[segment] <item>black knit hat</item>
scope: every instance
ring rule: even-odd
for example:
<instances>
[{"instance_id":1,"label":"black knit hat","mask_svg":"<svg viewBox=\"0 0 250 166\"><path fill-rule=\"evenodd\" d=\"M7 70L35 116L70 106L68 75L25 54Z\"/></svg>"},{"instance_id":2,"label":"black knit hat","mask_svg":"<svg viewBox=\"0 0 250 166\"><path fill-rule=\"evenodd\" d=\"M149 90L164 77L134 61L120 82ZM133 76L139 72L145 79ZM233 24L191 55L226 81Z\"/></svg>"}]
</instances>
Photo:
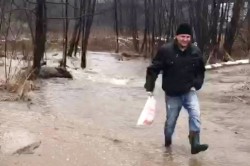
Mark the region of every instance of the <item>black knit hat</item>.
<instances>
[{"instance_id":1,"label":"black knit hat","mask_svg":"<svg viewBox=\"0 0 250 166\"><path fill-rule=\"evenodd\" d=\"M181 23L177 29L176 34L176 35L183 34L187 34L192 36L192 30L191 26L187 23L182 23L182 25Z\"/></svg>"}]
</instances>

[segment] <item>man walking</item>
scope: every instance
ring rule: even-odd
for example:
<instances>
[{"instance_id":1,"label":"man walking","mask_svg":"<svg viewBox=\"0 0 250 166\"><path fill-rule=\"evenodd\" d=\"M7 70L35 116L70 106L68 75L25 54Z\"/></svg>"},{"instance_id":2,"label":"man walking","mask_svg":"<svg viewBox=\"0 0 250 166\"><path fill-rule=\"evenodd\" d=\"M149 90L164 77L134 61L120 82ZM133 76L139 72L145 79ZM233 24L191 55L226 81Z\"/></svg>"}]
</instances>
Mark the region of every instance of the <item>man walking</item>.
<instances>
[{"instance_id":1,"label":"man walking","mask_svg":"<svg viewBox=\"0 0 250 166\"><path fill-rule=\"evenodd\" d=\"M162 72L162 87L165 92L166 96L167 117L164 130L165 138L165 146L168 147L172 144L172 137L181 108L184 107L188 111L189 117L189 139L191 146L191 153L194 154L207 150L208 146L207 144L200 144L200 128L201 124L200 119L200 111L198 98L196 92L197 90L201 89L202 85L203 85L205 69L202 55L200 49L196 46L191 43L192 35L192 29L189 24L185 23L180 24L176 32L176 36L174 41L162 46L158 51L151 64L147 69L145 88L150 95L152 95L155 86L155 82L161 70Z\"/></svg>"}]
</instances>

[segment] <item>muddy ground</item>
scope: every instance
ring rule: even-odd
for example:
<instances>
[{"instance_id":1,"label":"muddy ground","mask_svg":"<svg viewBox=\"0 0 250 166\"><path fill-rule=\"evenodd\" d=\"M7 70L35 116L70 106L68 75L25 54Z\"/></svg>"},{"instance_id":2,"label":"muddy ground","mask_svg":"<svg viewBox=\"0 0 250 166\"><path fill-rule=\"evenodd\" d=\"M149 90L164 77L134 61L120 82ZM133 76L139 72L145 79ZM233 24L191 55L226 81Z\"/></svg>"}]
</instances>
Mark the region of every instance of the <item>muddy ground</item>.
<instances>
[{"instance_id":1,"label":"muddy ground","mask_svg":"<svg viewBox=\"0 0 250 166\"><path fill-rule=\"evenodd\" d=\"M120 165L131 166L230 166L248 166L250 161L250 101L249 90L250 65L236 66L207 71L205 84L199 94L201 104L202 126L201 141L210 144L208 151L195 155L190 155L190 148L187 137L188 133L188 117L186 111L182 110L173 138L173 145L171 149L166 150L163 145L163 127L166 115L165 110L164 95L161 89L161 78L158 79L155 94L158 105L158 110L156 118L152 126L140 127L135 126L138 117L142 109L147 97L143 88L145 71L148 62L141 60L118 62L114 58L98 54L89 55L89 68L84 71L78 70L73 72L75 79L71 80L59 79L41 80L41 90L33 92L33 99L31 103L15 102L0 102L0 143L1 147L0 162L1 166L78 166L116 166Z\"/></svg>"}]
</instances>

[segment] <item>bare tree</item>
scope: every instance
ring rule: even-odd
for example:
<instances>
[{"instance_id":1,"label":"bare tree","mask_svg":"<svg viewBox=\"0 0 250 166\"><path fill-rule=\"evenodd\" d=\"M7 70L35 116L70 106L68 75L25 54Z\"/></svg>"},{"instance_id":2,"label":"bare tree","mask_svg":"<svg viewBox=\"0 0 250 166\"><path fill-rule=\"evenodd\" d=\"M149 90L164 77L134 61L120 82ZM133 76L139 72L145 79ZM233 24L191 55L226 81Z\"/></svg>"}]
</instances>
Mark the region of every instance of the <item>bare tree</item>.
<instances>
[{"instance_id":1,"label":"bare tree","mask_svg":"<svg viewBox=\"0 0 250 166\"><path fill-rule=\"evenodd\" d=\"M8 78L9 74L8 74L10 71L10 68L8 73L7 71L7 57L8 59L7 55L8 57L7 52L7 47L8 39L10 28L11 19L12 13L12 8L13 0L11 0L11 5L10 3L11 8L10 6L10 11L8 15L8 19L6 20L5 20L7 25L5 35L4 46L5 62L5 79L7 84L9 77Z\"/></svg>"},{"instance_id":2,"label":"bare tree","mask_svg":"<svg viewBox=\"0 0 250 166\"><path fill-rule=\"evenodd\" d=\"M150 22L149 15L150 11L149 6L149 0L144 0L144 31L143 40L140 51L141 53L145 52L145 56L147 56L148 46L149 45L148 41L148 37L150 26Z\"/></svg>"},{"instance_id":3,"label":"bare tree","mask_svg":"<svg viewBox=\"0 0 250 166\"><path fill-rule=\"evenodd\" d=\"M194 29L196 40L198 44L198 45L203 52L205 51L206 45L210 39L209 38L208 16L208 1L206 0L201 0L197 1L189 0L190 10L190 14L192 22Z\"/></svg>"},{"instance_id":4,"label":"bare tree","mask_svg":"<svg viewBox=\"0 0 250 166\"><path fill-rule=\"evenodd\" d=\"M82 68L86 68L86 55L88 43L89 35L90 35L90 31L92 24L95 11L96 1L97 0L87 0L84 2L85 12L85 18L83 19L82 34L82 49L81 62L81 66Z\"/></svg>"},{"instance_id":5,"label":"bare tree","mask_svg":"<svg viewBox=\"0 0 250 166\"><path fill-rule=\"evenodd\" d=\"M118 53L119 51L119 29L118 14L118 5L117 1L120 1L118 0L114 0L114 27L116 35L116 47L115 52Z\"/></svg>"},{"instance_id":6,"label":"bare tree","mask_svg":"<svg viewBox=\"0 0 250 166\"><path fill-rule=\"evenodd\" d=\"M40 63L45 51L46 32L46 17L45 19L46 13L46 1L44 0L37 0L36 9L36 21L35 38L34 48L33 52L34 56L33 65L34 73L37 74L38 74L41 67L41 65Z\"/></svg>"},{"instance_id":7,"label":"bare tree","mask_svg":"<svg viewBox=\"0 0 250 166\"><path fill-rule=\"evenodd\" d=\"M82 33L83 21L83 19L85 18L81 17L79 19L79 26L77 34L76 39L74 46L74 56L76 56L78 49L78 47L80 39ZM83 12L84 8L84 2L81 0L80 1L80 9L79 11L80 17Z\"/></svg>"},{"instance_id":8,"label":"bare tree","mask_svg":"<svg viewBox=\"0 0 250 166\"><path fill-rule=\"evenodd\" d=\"M1 11L1 15L0 18L1 16L0 21L0 31L1 31L3 27L4 17L5 12L6 2L5 0L1 0L0 2L1 4L0 13Z\"/></svg>"},{"instance_id":9,"label":"bare tree","mask_svg":"<svg viewBox=\"0 0 250 166\"><path fill-rule=\"evenodd\" d=\"M167 36L168 40L172 38L173 38L174 34L174 27L175 15L175 11L174 13L175 9L175 0L171 0L170 3L170 14L168 24Z\"/></svg>"},{"instance_id":10,"label":"bare tree","mask_svg":"<svg viewBox=\"0 0 250 166\"><path fill-rule=\"evenodd\" d=\"M232 17L230 22L227 26L226 34L225 35L224 48L230 55L231 53L233 44L235 40L236 33L239 27L240 14L244 4L244 0L236 0L235 4L234 2Z\"/></svg>"},{"instance_id":11,"label":"bare tree","mask_svg":"<svg viewBox=\"0 0 250 166\"><path fill-rule=\"evenodd\" d=\"M64 31L64 42L63 40L64 46L63 59L62 63L62 67L66 68L67 55L68 41L68 28L69 24L68 15L68 2L69 4L68 0L66 0L65 7L65 15L64 28L65 26Z\"/></svg>"},{"instance_id":12,"label":"bare tree","mask_svg":"<svg viewBox=\"0 0 250 166\"><path fill-rule=\"evenodd\" d=\"M228 12L229 3L226 3L226 5L224 5L221 7L221 11L220 14L221 12L219 25L218 40L219 45L221 43L221 39L223 31L223 29L226 19L226 15Z\"/></svg>"},{"instance_id":13,"label":"bare tree","mask_svg":"<svg viewBox=\"0 0 250 166\"><path fill-rule=\"evenodd\" d=\"M35 41L34 32L33 28L34 29L32 25L33 20L33 16L29 14L27 10L25 10L25 14L26 18L29 28L32 39L33 44ZM30 4L25 0L23 0L24 8L29 9Z\"/></svg>"},{"instance_id":14,"label":"bare tree","mask_svg":"<svg viewBox=\"0 0 250 166\"><path fill-rule=\"evenodd\" d=\"M213 45L217 45L218 28L218 24L219 16L220 8L221 0L213 0L212 7L212 11L211 15L212 15L211 21L211 25L209 29L210 29L210 33L209 34L211 39L211 43L209 44Z\"/></svg>"},{"instance_id":15,"label":"bare tree","mask_svg":"<svg viewBox=\"0 0 250 166\"><path fill-rule=\"evenodd\" d=\"M133 41L133 45L136 52L139 52L139 48L138 31L137 20L138 22L137 18L138 18L137 14L137 10L138 6L137 5L137 1L131 0L130 1L131 6L130 11L131 9L130 14L130 31L132 35Z\"/></svg>"},{"instance_id":16,"label":"bare tree","mask_svg":"<svg viewBox=\"0 0 250 166\"><path fill-rule=\"evenodd\" d=\"M247 48L249 53L250 49L250 0L248 0L248 5L247 20L247 35L248 33L247 38Z\"/></svg>"},{"instance_id":17,"label":"bare tree","mask_svg":"<svg viewBox=\"0 0 250 166\"><path fill-rule=\"evenodd\" d=\"M119 27L119 32L122 34L124 32L123 27L123 5L122 7L123 3L122 5L122 0L117 0L117 4L119 11L118 9L119 20L119 24L118 29Z\"/></svg>"},{"instance_id":18,"label":"bare tree","mask_svg":"<svg viewBox=\"0 0 250 166\"><path fill-rule=\"evenodd\" d=\"M152 0L152 5L153 3L152 8L152 14L153 12L152 16L153 14L152 19L152 25L151 23L152 27L152 34L151 41L152 39L151 44L151 56L153 59L155 47L155 37L156 23L155 19L156 20L155 18L157 16L155 15L156 11L156 7L155 0Z\"/></svg>"},{"instance_id":19,"label":"bare tree","mask_svg":"<svg viewBox=\"0 0 250 166\"><path fill-rule=\"evenodd\" d=\"M78 19L75 19L75 23L73 32L72 37L70 41L70 44L68 52L68 56L70 56L71 57L75 47L76 48L77 48L79 40L78 38L79 31L81 23L81 18L77 18L78 14L79 16L78 4L78 0L75 0L74 3L74 17ZM82 4L80 4L80 9L81 11ZM75 53L76 55L76 52Z\"/></svg>"}]
</instances>

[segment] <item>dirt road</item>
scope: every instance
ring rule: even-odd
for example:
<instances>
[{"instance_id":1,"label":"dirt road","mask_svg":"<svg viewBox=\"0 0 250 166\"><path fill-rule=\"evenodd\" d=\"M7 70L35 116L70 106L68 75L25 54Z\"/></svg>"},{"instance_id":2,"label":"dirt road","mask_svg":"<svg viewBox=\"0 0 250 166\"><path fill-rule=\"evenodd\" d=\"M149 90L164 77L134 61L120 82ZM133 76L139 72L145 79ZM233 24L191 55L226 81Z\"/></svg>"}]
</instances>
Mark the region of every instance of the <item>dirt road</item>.
<instances>
[{"instance_id":1,"label":"dirt road","mask_svg":"<svg viewBox=\"0 0 250 166\"><path fill-rule=\"evenodd\" d=\"M116 166L120 165L131 166L231 166L248 166L250 161L250 119L250 102L248 78L250 74L250 66L237 66L224 68L207 72L206 79L203 89L199 92L202 116L202 128L201 141L210 144L209 151L196 155L191 155L187 137L188 133L188 117L186 111L182 110L174 135L173 147L167 151L163 146L163 126L165 119L165 110L164 95L161 89L161 78L157 79L157 86L155 93L158 105L158 112L153 126L139 128L135 126L138 117L147 97L143 88L145 71L148 62L141 60L135 60L119 62L110 56L92 53L89 57L89 67L84 71L78 70L72 71L76 80L68 80L56 79L41 81L41 90L34 92L32 104L0 102L0 143L1 147L0 166L57 166ZM34 142L41 142L40 146L31 150L30 154L6 154L13 144L9 138L10 134L13 142L25 134L21 133L27 133L26 137L32 137ZM24 137L18 141L21 144L28 140Z\"/></svg>"}]
</instances>

